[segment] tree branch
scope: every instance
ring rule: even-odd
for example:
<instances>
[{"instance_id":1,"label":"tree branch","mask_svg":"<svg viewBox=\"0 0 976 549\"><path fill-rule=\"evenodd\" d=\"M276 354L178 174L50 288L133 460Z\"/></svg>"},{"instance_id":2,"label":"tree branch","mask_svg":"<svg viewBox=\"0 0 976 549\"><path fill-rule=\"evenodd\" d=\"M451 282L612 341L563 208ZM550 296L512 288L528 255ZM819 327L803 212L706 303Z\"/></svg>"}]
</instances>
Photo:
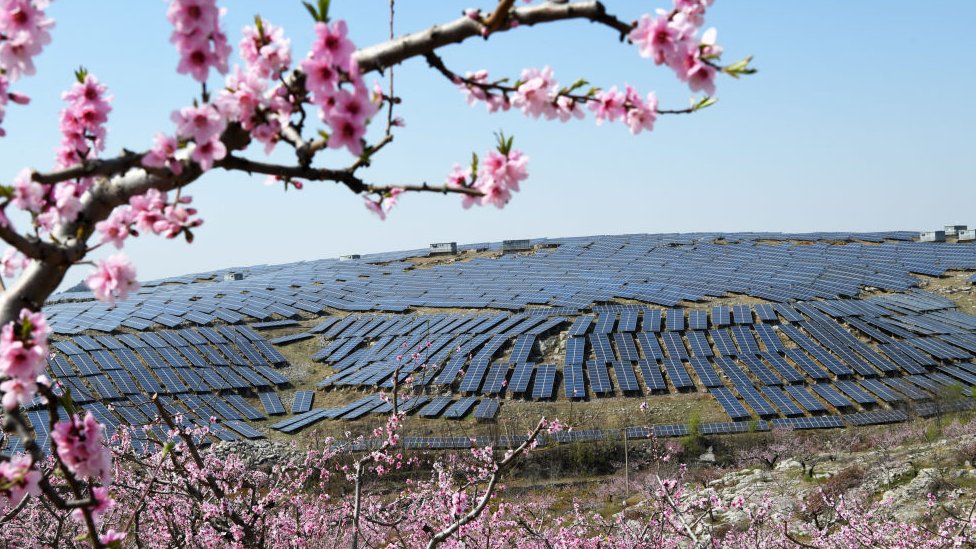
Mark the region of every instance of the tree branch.
<instances>
[{"instance_id":1,"label":"tree branch","mask_svg":"<svg viewBox=\"0 0 976 549\"><path fill-rule=\"evenodd\" d=\"M426 183L410 185L374 185L365 182L348 169L339 170L324 168L318 168L273 164L252 160L237 156L229 155L213 165L229 171L242 171L250 174L254 173L315 181L333 181L342 183L354 193L382 193L396 188L412 192L433 192L447 194L452 193L476 196L482 196L481 192L475 189L466 187L433 186Z\"/></svg>"},{"instance_id":2,"label":"tree branch","mask_svg":"<svg viewBox=\"0 0 976 549\"><path fill-rule=\"evenodd\" d=\"M362 72L380 71L414 57L418 57L450 44L461 43L469 38L482 36L483 24L466 16L442 25L435 25L426 30L406 35L394 40L361 49L353 55ZM531 26L536 24L573 19L582 19L607 26L619 32L622 40L633 26L607 13L605 7L598 1L590 0L563 4L548 2L535 6L522 7L509 11L509 19L519 22L519 26ZM504 32L512 28L503 26L495 32Z\"/></svg>"},{"instance_id":3,"label":"tree branch","mask_svg":"<svg viewBox=\"0 0 976 549\"><path fill-rule=\"evenodd\" d=\"M427 549L433 549L445 541L463 526L478 518L487 505L492 496L499 481L504 474L513 467L517 459L523 454L530 449L547 423L543 417L527 439L500 462L498 464L489 479L487 487L476 505L466 514L441 531L434 534L427 545Z\"/></svg>"}]
</instances>

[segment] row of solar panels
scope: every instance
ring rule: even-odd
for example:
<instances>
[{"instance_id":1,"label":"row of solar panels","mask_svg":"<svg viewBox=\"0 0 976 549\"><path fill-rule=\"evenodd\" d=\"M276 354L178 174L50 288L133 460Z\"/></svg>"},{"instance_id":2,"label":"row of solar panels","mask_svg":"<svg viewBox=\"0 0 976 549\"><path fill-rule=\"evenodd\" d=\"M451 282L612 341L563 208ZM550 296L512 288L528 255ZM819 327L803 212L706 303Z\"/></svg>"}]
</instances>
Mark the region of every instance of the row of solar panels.
<instances>
[{"instance_id":1,"label":"row of solar panels","mask_svg":"<svg viewBox=\"0 0 976 549\"><path fill-rule=\"evenodd\" d=\"M560 247L531 255L440 265L418 272L408 260L379 266L363 262L314 262L292 267L257 269L253 278L228 282L202 282L180 285L149 285L129 303L112 309L92 301L58 302L51 306L51 321L60 333L91 329L111 332L127 322L133 329L271 319L321 313L324 309L401 311L410 306L496 306L516 309L539 304L582 308L613 297L634 298L669 305L679 301L736 291L779 301L852 295L865 285L901 290L916 285L909 273L940 274L949 268L973 268L976 264L975 247L939 244L821 245L808 246L739 244L663 247L658 239L637 235L626 239L593 238L585 243L566 241ZM510 274L514 268L520 271L519 283L513 283ZM370 283L382 278L382 284Z\"/></svg>"},{"instance_id":2,"label":"row of solar panels","mask_svg":"<svg viewBox=\"0 0 976 549\"><path fill-rule=\"evenodd\" d=\"M480 420L494 420L500 411L500 402L496 399L487 399L479 400L471 396L454 399L450 396L439 396L415 395L413 396L401 396L402 401L397 406L398 411L409 414L415 414L419 417L429 419L440 417L446 419L463 419L474 409L474 417ZM369 414L388 414L393 411L394 405L385 394L373 394L339 407L306 409L301 413L272 424L271 428L289 434L297 432L311 425L327 419L357 420Z\"/></svg>"},{"instance_id":3,"label":"row of solar panels","mask_svg":"<svg viewBox=\"0 0 976 549\"><path fill-rule=\"evenodd\" d=\"M947 367L928 374L907 376L900 378L871 379L855 381L851 380L838 380L832 383L826 382L803 386L774 387L768 386L757 388L750 383L733 383L735 393L727 387L713 387L708 389L733 421L742 421L757 417L767 419L781 416L791 418L827 414L835 410L843 414L860 408L869 409L885 406L896 407L924 402L936 402L959 387L967 388L976 386L976 365L969 364L956 367ZM825 403L833 409L828 409Z\"/></svg>"},{"instance_id":4,"label":"row of solar panels","mask_svg":"<svg viewBox=\"0 0 976 549\"><path fill-rule=\"evenodd\" d=\"M699 427L699 432L704 435L713 435L769 431L775 428L797 430L841 428L852 426L882 425L907 421L910 416L903 410L878 410L834 416L775 419L770 421L702 423ZM625 438L633 440L654 438L683 437L690 433L689 426L682 424L659 424L648 427L629 427L625 429L601 429L569 430L540 434L537 442L541 446L602 441L621 441ZM528 435L501 435L497 437L481 436L403 436L399 442L405 449L461 449L485 447L489 446L507 448L515 447L527 441ZM361 439L346 443L344 447L355 452L377 449L384 441L376 439Z\"/></svg>"},{"instance_id":5,"label":"row of solar panels","mask_svg":"<svg viewBox=\"0 0 976 549\"><path fill-rule=\"evenodd\" d=\"M264 415L237 394L219 395L203 395L181 395L177 398L158 396L159 402L173 421L177 421L182 427L207 427L210 437L197 440L200 444L207 444L213 440L227 441L263 438L263 434L246 422L264 419ZM122 427L133 427L132 442L137 452L151 452L158 448L158 444L169 440L168 428L162 421L156 404L144 395L129 395L126 399L109 403L95 402L80 404L80 408L91 412L99 422L105 426L107 438L112 438ZM47 411L43 409L28 410L27 416L34 429L36 442L44 453L50 452L50 435ZM23 443L18 439L12 436L6 443L6 452L13 453L23 450Z\"/></svg>"}]
</instances>

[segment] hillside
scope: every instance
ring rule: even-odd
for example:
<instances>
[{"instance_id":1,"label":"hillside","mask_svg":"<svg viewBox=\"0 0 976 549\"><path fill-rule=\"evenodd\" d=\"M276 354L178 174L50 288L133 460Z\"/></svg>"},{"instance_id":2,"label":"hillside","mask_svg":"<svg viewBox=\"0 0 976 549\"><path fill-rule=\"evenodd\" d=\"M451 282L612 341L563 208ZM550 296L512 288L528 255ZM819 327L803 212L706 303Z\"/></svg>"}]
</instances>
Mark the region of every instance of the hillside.
<instances>
[{"instance_id":1,"label":"hillside","mask_svg":"<svg viewBox=\"0 0 976 549\"><path fill-rule=\"evenodd\" d=\"M976 244L914 242L910 232L879 233L622 235L463 245L456 254L434 255L418 250L272 266L263 265L194 274L149 282L127 301L112 308L77 290L56 295L46 308L56 336L49 374L70 390L74 400L111 426L151 424L158 411L148 398L155 393L170 412L204 426L214 417L213 440L258 439L290 440L301 431L303 442L369 433L393 407L390 397L396 380L399 408L408 412L403 441L407 447L467 447L471 442L507 445L543 415L565 419L575 429L551 438L558 443L655 436L842 428L902 422L968 408L976 381L976 315L972 278L976 268ZM43 424L41 410L29 410L32 421ZM9 452L20 441L4 441Z\"/></svg>"}]
</instances>

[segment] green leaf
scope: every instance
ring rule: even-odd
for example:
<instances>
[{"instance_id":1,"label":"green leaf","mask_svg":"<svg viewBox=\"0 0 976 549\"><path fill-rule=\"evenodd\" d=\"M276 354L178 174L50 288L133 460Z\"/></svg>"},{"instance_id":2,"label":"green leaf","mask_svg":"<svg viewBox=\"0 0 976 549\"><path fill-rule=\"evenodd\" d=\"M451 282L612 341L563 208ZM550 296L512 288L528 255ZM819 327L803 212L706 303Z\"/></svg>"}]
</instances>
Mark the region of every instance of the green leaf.
<instances>
[{"instance_id":1,"label":"green leaf","mask_svg":"<svg viewBox=\"0 0 976 549\"><path fill-rule=\"evenodd\" d=\"M13 198L13 190L12 186L4 185L0 185L0 197L5 198Z\"/></svg>"},{"instance_id":2,"label":"green leaf","mask_svg":"<svg viewBox=\"0 0 976 549\"><path fill-rule=\"evenodd\" d=\"M567 93L570 93L589 84L589 82L584 79L579 79L573 83L568 89Z\"/></svg>"},{"instance_id":3,"label":"green leaf","mask_svg":"<svg viewBox=\"0 0 976 549\"><path fill-rule=\"evenodd\" d=\"M471 176L473 180L475 178L478 170L479 161L479 157L476 153L472 152L471 171Z\"/></svg>"},{"instance_id":4,"label":"green leaf","mask_svg":"<svg viewBox=\"0 0 976 549\"><path fill-rule=\"evenodd\" d=\"M32 324L29 319L23 319L21 325L21 339L27 341L30 337L30 335L33 328Z\"/></svg>"},{"instance_id":5,"label":"green leaf","mask_svg":"<svg viewBox=\"0 0 976 549\"><path fill-rule=\"evenodd\" d=\"M314 21L319 22L321 21L321 19L316 8L308 2L301 2L305 7L312 17Z\"/></svg>"},{"instance_id":6,"label":"green leaf","mask_svg":"<svg viewBox=\"0 0 976 549\"><path fill-rule=\"evenodd\" d=\"M87 68L80 66L75 72L74 70L74 75L78 83L83 84L85 79L88 74Z\"/></svg>"},{"instance_id":7,"label":"green leaf","mask_svg":"<svg viewBox=\"0 0 976 549\"><path fill-rule=\"evenodd\" d=\"M63 394L60 398L60 402L65 410L70 416L75 414L76 410L71 393L71 388L65 385Z\"/></svg>"},{"instance_id":8,"label":"green leaf","mask_svg":"<svg viewBox=\"0 0 976 549\"><path fill-rule=\"evenodd\" d=\"M258 15L255 15L254 18L255 23L261 43L262 44L268 43L265 37L262 18Z\"/></svg>"},{"instance_id":9,"label":"green leaf","mask_svg":"<svg viewBox=\"0 0 976 549\"><path fill-rule=\"evenodd\" d=\"M319 0L319 12L321 17L321 21L327 23L329 20L329 16L330 0Z\"/></svg>"},{"instance_id":10,"label":"green leaf","mask_svg":"<svg viewBox=\"0 0 976 549\"><path fill-rule=\"evenodd\" d=\"M697 111L708 107L715 104L717 102L717 98L706 96L692 107L692 111Z\"/></svg>"},{"instance_id":11,"label":"green leaf","mask_svg":"<svg viewBox=\"0 0 976 549\"><path fill-rule=\"evenodd\" d=\"M748 66L752 59L751 55L741 60L730 65L724 68L723 71L724 72L735 78L739 78L740 75L745 74L753 74L757 72L756 69Z\"/></svg>"}]
</instances>

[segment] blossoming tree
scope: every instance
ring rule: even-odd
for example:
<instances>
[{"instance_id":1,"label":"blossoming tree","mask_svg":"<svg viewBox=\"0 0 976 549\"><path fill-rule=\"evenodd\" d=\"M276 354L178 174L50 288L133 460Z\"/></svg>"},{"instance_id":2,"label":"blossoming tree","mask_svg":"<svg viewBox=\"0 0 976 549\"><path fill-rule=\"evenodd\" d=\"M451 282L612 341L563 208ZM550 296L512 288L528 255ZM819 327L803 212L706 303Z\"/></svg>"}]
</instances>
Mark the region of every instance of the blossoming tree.
<instances>
[{"instance_id":1,"label":"blossoming tree","mask_svg":"<svg viewBox=\"0 0 976 549\"><path fill-rule=\"evenodd\" d=\"M597 124L620 122L634 135L651 130L660 115L693 112L713 104L717 76L750 74L749 59L723 65L714 29L702 30L711 0L676 0L668 9L623 20L596 0L533 2L500 1L488 12L469 10L454 20L361 49L352 43L345 21L332 16L328 0L307 5L315 38L310 51L295 56L282 28L261 16L242 29L237 51L241 63L231 66L232 47L215 0L172 0L165 14L172 26L171 41L180 55L175 72L200 83L200 93L192 104L172 109L172 127L159 129L151 150L106 155L107 126L112 109L108 88L93 74L79 68L60 114L61 143L50 169L23 168L9 184L0 186L0 237L10 246L2 256L3 276L13 279L0 300L0 381L4 431L21 437L27 452L0 460L0 510L14 517L30 496L43 501L41 507L70 513L89 545L119 544L131 533L138 539L138 514L107 529L100 522L115 504L112 482L145 488L125 501L171 525L194 523L153 488L170 447L158 451L156 460L123 453L129 447L119 440L114 462L101 427L90 414L81 415L44 373L50 332L42 311L46 299L61 284L66 273L99 247L123 248L128 239L149 233L192 241L194 228L202 223L186 190L215 169L263 176L287 188L300 189L310 181L333 181L363 197L366 207L383 219L404 192L431 192L460 194L463 206L504 206L527 178L528 156L516 148L512 138L499 134L497 146L463 166L455 165L442 186L416 185L392 186L369 182L364 173L400 131L395 90L370 79L412 58L423 58L435 74L457 87L470 104L483 103L489 112L517 109L529 117L565 121L592 116ZM595 87L581 80L561 86L550 68L525 68L516 80L492 77L484 70L460 73L448 67L437 51L447 45L572 20L587 20L607 28L607 36L634 45L621 54L636 54L669 71L702 98L684 109L660 109L656 95L626 86ZM1 0L0 5L0 125L5 109L27 105L29 98L15 91L18 81L35 73L34 60L55 35L55 22L45 14L48 0ZM214 497L203 516L227 518L209 525L192 544L270 542L255 525L254 513L225 505L221 500L248 488L226 474L237 466L216 466L196 453L189 434L185 444L193 460L173 463L167 483L185 473L193 481L184 493L207 491ZM454 492L449 521L405 528L406 545L422 539L436 546L478 521L491 493L491 487L473 504ZM97 299L113 303L138 288L135 268L122 252L98 262L85 280ZM52 458L44 457L20 408L38 396L46 401L52 429ZM356 466L353 543L358 539L361 504L382 517L379 501L363 503L358 494L362 469L402 464L399 459L380 453ZM491 485L525 447L497 461L483 450L469 474ZM285 485L249 486L257 501L280 500L308 477L298 476ZM326 166L316 155L328 148L348 152L347 164ZM291 161L277 164L260 155L284 147L291 151ZM121 465L119 455L142 465L155 472L142 477ZM328 452L308 467L328 479ZM434 515L444 511L436 501L426 503ZM168 535L173 544L188 540ZM503 517L504 508L489 513Z\"/></svg>"}]
</instances>

